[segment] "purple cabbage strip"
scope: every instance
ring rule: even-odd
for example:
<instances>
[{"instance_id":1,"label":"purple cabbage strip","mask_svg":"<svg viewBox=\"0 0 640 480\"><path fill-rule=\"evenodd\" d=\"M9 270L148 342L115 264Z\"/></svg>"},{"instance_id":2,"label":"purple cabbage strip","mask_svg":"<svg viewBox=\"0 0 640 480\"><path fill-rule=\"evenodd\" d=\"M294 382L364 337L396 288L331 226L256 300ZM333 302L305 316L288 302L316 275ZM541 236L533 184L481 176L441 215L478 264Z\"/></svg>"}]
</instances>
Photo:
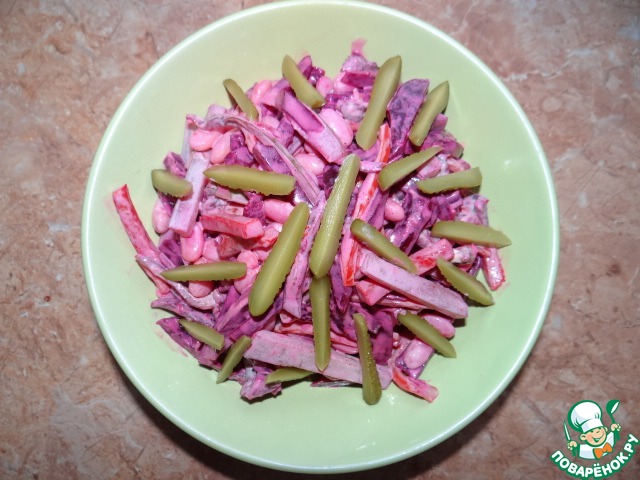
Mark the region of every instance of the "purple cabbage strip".
<instances>
[{"instance_id":1,"label":"purple cabbage strip","mask_svg":"<svg viewBox=\"0 0 640 480\"><path fill-rule=\"evenodd\" d=\"M214 328L215 323L213 315L196 309L190 306L180 297L173 292L161 296L151 302L151 307L166 310L180 317Z\"/></svg>"},{"instance_id":2,"label":"purple cabbage strip","mask_svg":"<svg viewBox=\"0 0 640 480\"><path fill-rule=\"evenodd\" d=\"M424 100L429 84L429 80L413 79L406 82L399 87L389 103L387 109L387 117L390 129L391 139L391 143L390 162L391 162L403 156L405 151L405 147L412 124Z\"/></svg>"},{"instance_id":3,"label":"purple cabbage strip","mask_svg":"<svg viewBox=\"0 0 640 480\"><path fill-rule=\"evenodd\" d=\"M366 87L372 87L378 71L377 63L369 61L363 56L357 53L352 53L343 63L335 83L341 83L353 88L362 89Z\"/></svg>"},{"instance_id":4,"label":"purple cabbage strip","mask_svg":"<svg viewBox=\"0 0 640 480\"><path fill-rule=\"evenodd\" d=\"M282 160L275 147L265 145L257 142L253 149L254 156L257 162L263 169L272 171L276 173L287 174L291 171Z\"/></svg>"},{"instance_id":5,"label":"purple cabbage strip","mask_svg":"<svg viewBox=\"0 0 640 480\"><path fill-rule=\"evenodd\" d=\"M159 250L169 259L174 266L179 266L185 263L181 254L181 249L179 241L179 237L176 233L169 229L164 233L159 236L158 245Z\"/></svg>"},{"instance_id":6,"label":"purple cabbage strip","mask_svg":"<svg viewBox=\"0 0 640 480\"><path fill-rule=\"evenodd\" d=\"M341 142L331 129L318 114L298 100L294 95L285 92L282 103L282 111L291 122L294 129L306 142L316 150L330 163L334 163L343 158L345 154L345 150Z\"/></svg>"},{"instance_id":7,"label":"purple cabbage strip","mask_svg":"<svg viewBox=\"0 0 640 480\"><path fill-rule=\"evenodd\" d=\"M266 225L266 217L264 208L264 204L263 200L262 195L256 194L249 194L249 199L248 203L244 206L243 213L244 216L252 218L257 218L263 224L261 225Z\"/></svg>"},{"instance_id":8,"label":"purple cabbage strip","mask_svg":"<svg viewBox=\"0 0 640 480\"><path fill-rule=\"evenodd\" d=\"M432 211L430 199L418 193L416 189L412 187L406 189L405 196L403 202L403 209L406 213L404 219L396 224L391 232L388 236L389 240L404 251L409 252L417 240L421 232L430 221L432 217Z\"/></svg>"},{"instance_id":9,"label":"purple cabbage strip","mask_svg":"<svg viewBox=\"0 0 640 480\"><path fill-rule=\"evenodd\" d=\"M304 76L308 79L311 84L315 86L319 78L325 75L325 71L321 68L313 65L311 57L308 54L297 63L298 68Z\"/></svg>"},{"instance_id":10,"label":"purple cabbage strip","mask_svg":"<svg viewBox=\"0 0 640 480\"><path fill-rule=\"evenodd\" d=\"M242 317L248 313L248 301L249 289L247 289L237 296L233 295L233 297L231 292L236 288L231 288L227 298L216 321L216 328L218 332L224 335L229 332L234 330L242 320Z\"/></svg>"},{"instance_id":11,"label":"purple cabbage strip","mask_svg":"<svg viewBox=\"0 0 640 480\"><path fill-rule=\"evenodd\" d=\"M254 317L247 311L234 320L233 324L237 327L227 335L225 335L225 346L229 342L235 342L239 337L246 336L251 337L257 332L267 330L272 330L277 316L282 309L283 300L282 299L282 294L278 294L271 307L261 317ZM231 323L226 326L231 325Z\"/></svg>"},{"instance_id":12,"label":"purple cabbage strip","mask_svg":"<svg viewBox=\"0 0 640 480\"><path fill-rule=\"evenodd\" d=\"M231 165L250 166L254 161L253 156L247 147L241 132L234 132L230 137L230 151L226 156L224 160L224 164Z\"/></svg>"},{"instance_id":13,"label":"purple cabbage strip","mask_svg":"<svg viewBox=\"0 0 640 480\"><path fill-rule=\"evenodd\" d=\"M277 395L282 389L281 383L266 384L266 379L269 373L273 371L271 368L259 365L252 365L244 368L230 376L229 378L236 381L241 384L240 396L250 401L269 395Z\"/></svg>"},{"instance_id":14,"label":"purple cabbage strip","mask_svg":"<svg viewBox=\"0 0 640 480\"><path fill-rule=\"evenodd\" d=\"M187 171L184 160L181 155L173 152L169 152L165 157L163 163L166 170L175 175L180 177L184 177Z\"/></svg>"}]
</instances>

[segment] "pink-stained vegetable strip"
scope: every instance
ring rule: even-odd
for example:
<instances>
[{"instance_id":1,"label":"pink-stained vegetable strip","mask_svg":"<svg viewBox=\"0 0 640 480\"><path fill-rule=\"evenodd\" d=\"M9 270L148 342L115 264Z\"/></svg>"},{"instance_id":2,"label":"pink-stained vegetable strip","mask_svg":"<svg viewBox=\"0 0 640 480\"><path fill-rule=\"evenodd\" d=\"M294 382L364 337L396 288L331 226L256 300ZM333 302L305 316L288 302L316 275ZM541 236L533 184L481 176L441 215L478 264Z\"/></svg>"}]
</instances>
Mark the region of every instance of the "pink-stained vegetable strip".
<instances>
[{"instance_id":1,"label":"pink-stained vegetable strip","mask_svg":"<svg viewBox=\"0 0 640 480\"><path fill-rule=\"evenodd\" d=\"M186 236L190 235L197 217L199 205L207 178L203 174L204 170L209 166L209 159L205 154L198 152L193 152L185 178L192 184L193 188L192 193L186 197L177 200L169 224L169 228L181 235Z\"/></svg>"},{"instance_id":2,"label":"pink-stained vegetable strip","mask_svg":"<svg viewBox=\"0 0 640 480\"><path fill-rule=\"evenodd\" d=\"M490 289L494 291L498 289L506 280L506 278L502 263L498 253L498 249L494 247L488 247L486 248L480 248L479 252L483 257L482 268L484 276Z\"/></svg>"},{"instance_id":3,"label":"pink-stained vegetable strip","mask_svg":"<svg viewBox=\"0 0 640 480\"><path fill-rule=\"evenodd\" d=\"M266 362L278 366L294 367L322 374L330 378L338 379L360 384L362 380L362 372L358 358L332 349L330 363L324 371L320 372L315 364L315 355L313 341L292 335L285 335L269 331L257 331L253 336L251 347L245 352L244 356L249 359ZM387 366L376 365L379 375L382 388L387 388L391 382L391 371Z\"/></svg>"},{"instance_id":4,"label":"pink-stained vegetable strip","mask_svg":"<svg viewBox=\"0 0 640 480\"><path fill-rule=\"evenodd\" d=\"M427 246L409 256L416 266L420 275L430 270L436 266L436 261L439 256L449 260L453 257L453 250L450 242L444 238L435 243ZM392 290L375 282L363 279L356 283L356 288L361 297L369 305L373 305L377 303Z\"/></svg>"},{"instance_id":5,"label":"pink-stained vegetable strip","mask_svg":"<svg viewBox=\"0 0 640 480\"><path fill-rule=\"evenodd\" d=\"M406 375L396 366L392 364L392 378L394 383L400 388L408 392L424 399L432 403L437 397L439 392L438 392L437 388L420 379L415 379Z\"/></svg>"},{"instance_id":6,"label":"pink-stained vegetable strip","mask_svg":"<svg viewBox=\"0 0 640 480\"><path fill-rule=\"evenodd\" d=\"M393 290L403 294L411 299L452 318L466 318L468 314L468 307L462 296L438 283L431 281L409 272L386 261L367 251L363 250L362 255L361 269L362 273Z\"/></svg>"},{"instance_id":7,"label":"pink-stained vegetable strip","mask_svg":"<svg viewBox=\"0 0 640 480\"><path fill-rule=\"evenodd\" d=\"M345 223L343 230L343 236L340 249L341 266L341 270L344 286L353 286L356 282L357 267L360 256L361 245L353 237L350 230L350 224L352 220L358 218L364 221L368 221L373 213L373 200L377 195L380 196L378 180L379 172L372 172L367 174L361 186L357 197L352 216L351 221ZM376 158L376 162L383 165L388 162L391 148L390 141L390 129L387 123L383 123L379 130L379 149Z\"/></svg>"},{"instance_id":8,"label":"pink-stained vegetable strip","mask_svg":"<svg viewBox=\"0 0 640 480\"><path fill-rule=\"evenodd\" d=\"M131 200L127 184L123 186L113 192L112 197L114 203L118 214L126 232L137 254L146 256L154 259L157 263L161 263L161 254L157 246L153 243L140 219L136 210ZM169 293L169 288L166 282L162 279L145 269L148 275L154 282L160 293Z\"/></svg>"},{"instance_id":9,"label":"pink-stained vegetable strip","mask_svg":"<svg viewBox=\"0 0 640 480\"><path fill-rule=\"evenodd\" d=\"M232 214L217 210L213 210L205 214L201 215L200 220L203 228L208 231L224 233L244 239L249 239L261 236L264 232L264 228L259 220L255 218Z\"/></svg>"},{"instance_id":10,"label":"pink-stained vegetable strip","mask_svg":"<svg viewBox=\"0 0 640 480\"><path fill-rule=\"evenodd\" d=\"M340 140L319 115L305 105L292 95L285 92L282 107L283 111L292 122L294 129L330 163L334 163L343 158L345 154L345 150Z\"/></svg>"}]
</instances>

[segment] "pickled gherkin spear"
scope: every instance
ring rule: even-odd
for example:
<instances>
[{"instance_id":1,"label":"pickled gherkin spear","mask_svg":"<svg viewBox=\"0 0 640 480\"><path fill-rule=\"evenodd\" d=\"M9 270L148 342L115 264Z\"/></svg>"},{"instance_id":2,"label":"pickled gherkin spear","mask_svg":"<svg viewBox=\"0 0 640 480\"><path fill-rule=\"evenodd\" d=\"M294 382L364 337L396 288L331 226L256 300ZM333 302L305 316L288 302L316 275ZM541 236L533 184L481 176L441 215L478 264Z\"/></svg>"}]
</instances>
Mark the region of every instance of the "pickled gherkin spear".
<instances>
[{"instance_id":1,"label":"pickled gherkin spear","mask_svg":"<svg viewBox=\"0 0 640 480\"><path fill-rule=\"evenodd\" d=\"M395 56L388 59L381 65L375 78L369 102L367 109L356 134L356 142L363 150L367 150L373 146L375 142L378 130L383 122L388 104L395 92L399 82L401 73L402 61L401 56Z\"/></svg>"},{"instance_id":2,"label":"pickled gherkin spear","mask_svg":"<svg viewBox=\"0 0 640 480\"><path fill-rule=\"evenodd\" d=\"M324 105L326 101L324 97L320 93L308 80L299 69L296 63L289 55L285 55L282 62L282 71L284 76L288 80L298 99L307 105L312 108L318 108Z\"/></svg>"},{"instance_id":3,"label":"pickled gherkin spear","mask_svg":"<svg viewBox=\"0 0 640 480\"><path fill-rule=\"evenodd\" d=\"M429 92L415 120L409 133L409 139L414 145L419 146L423 143L437 115L445 109L448 103L449 93L449 85L447 80Z\"/></svg>"},{"instance_id":4,"label":"pickled gherkin spear","mask_svg":"<svg viewBox=\"0 0 640 480\"><path fill-rule=\"evenodd\" d=\"M227 79L223 81L224 87L233 98L236 103L250 120L256 120L258 117L258 111L256 107L238 84L232 79Z\"/></svg>"},{"instance_id":5,"label":"pickled gherkin spear","mask_svg":"<svg viewBox=\"0 0 640 480\"><path fill-rule=\"evenodd\" d=\"M330 318L329 301L331 284L328 276L324 276L320 278L312 278L309 289L312 314L313 332L316 366L321 371L325 370L329 363L331 352L330 329Z\"/></svg>"},{"instance_id":6,"label":"pickled gherkin spear","mask_svg":"<svg viewBox=\"0 0 640 480\"><path fill-rule=\"evenodd\" d=\"M193 337L219 351L224 345L224 336L212 328L197 322L191 321L184 319L180 319L179 322L182 327Z\"/></svg>"},{"instance_id":7,"label":"pickled gherkin spear","mask_svg":"<svg viewBox=\"0 0 640 480\"><path fill-rule=\"evenodd\" d=\"M238 165L214 165L204 171L204 175L227 188L253 191L268 195L287 195L292 192L295 186L295 178L290 175L259 170L255 168Z\"/></svg>"},{"instance_id":8,"label":"pickled gherkin spear","mask_svg":"<svg viewBox=\"0 0 640 480\"><path fill-rule=\"evenodd\" d=\"M434 327L424 319L412 313L399 314L397 318L400 323L406 327L418 338L432 347L445 357L456 358L456 353L454 346Z\"/></svg>"},{"instance_id":9,"label":"pickled gherkin spear","mask_svg":"<svg viewBox=\"0 0 640 480\"><path fill-rule=\"evenodd\" d=\"M164 169L155 169L151 171L152 184L155 189L161 192L174 197L179 198L189 195L192 191L192 183Z\"/></svg>"},{"instance_id":10,"label":"pickled gherkin spear","mask_svg":"<svg viewBox=\"0 0 640 480\"><path fill-rule=\"evenodd\" d=\"M322 277L327 275L334 260L339 246L340 237L348 207L355 184L361 161L357 155L352 154L347 156L344 160L326 204L320 226L314 240L309 259L309 267L315 277Z\"/></svg>"},{"instance_id":11,"label":"pickled gherkin spear","mask_svg":"<svg viewBox=\"0 0 640 480\"><path fill-rule=\"evenodd\" d=\"M223 383L229 376L238 363L242 360L242 357L251 345L251 338L246 336L242 336L231 346L227 352L224 360L217 376L216 383Z\"/></svg>"},{"instance_id":12,"label":"pickled gherkin spear","mask_svg":"<svg viewBox=\"0 0 640 480\"><path fill-rule=\"evenodd\" d=\"M488 226L474 224L461 221L437 221L431 229L432 236L440 238L446 238L461 243L472 243L478 245L500 248L511 244L510 239L503 233Z\"/></svg>"},{"instance_id":13,"label":"pickled gherkin spear","mask_svg":"<svg viewBox=\"0 0 640 480\"><path fill-rule=\"evenodd\" d=\"M494 301L490 293L487 289L478 279L441 257L437 257L437 266L439 270L450 284L457 290L462 293L467 295L470 299L484 305L493 305Z\"/></svg>"},{"instance_id":14,"label":"pickled gherkin spear","mask_svg":"<svg viewBox=\"0 0 640 480\"><path fill-rule=\"evenodd\" d=\"M282 367L275 370L268 374L265 380L265 383L270 384L270 383L283 382L297 380L305 378L309 376L314 373L306 370L294 367Z\"/></svg>"},{"instance_id":15,"label":"pickled gherkin spear","mask_svg":"<svg viewBox=\"0 0 640 480\"><path fill-rule=\"evenodd\" d=\"M240 278L246 275L246 263L233 261L217 261L208 263L184 265L163 271L161 274L167 280L180 282L185 281L227 280Z\"/></svg>"},{"instance_id":16,"label":"pickled gherkin spear","mask_svg":"<svg viewBox=\"0 0 640 480\"><path fill-rule=\"evenodd\" d=\"M385 166L381 171L379 175L379 183L381 190L385 191L393 185L421 166L442 150L442 147L432 147L413 154L391 163Z\"/></svg>"},{"instance_id":17,"label":"pickled gherkin spear","mask_svg":"<svg viewBox=\"0 0 640 480\"><path fill-rule=\"evenodd\" d=\"M417 273L417 267L409 257L386 237L374 227L360 219L354 219L350 227L351 233L359 240L381 257L412 273Z\"/></svg>"},{"instance_id":18,"label":"pickled gherkin spear","mask_svg":"<svg viewBox=\"0 0 640 480\"><path fill-rule=\"evenodd\" d=\"M353 317L356 333L359 357L362 373L362 393L364 401L370 405L376 404L381 399L382 391L379 375L373 355L372 346L365 319L361 314L355 313Z\"/></svg>"},{"instance_id":19,"label":"pickled gherkin spear","mask_svg":"<svg viewBox=\"0 0 640 480\"><path fill-rule=\"evenodd\" d=\"M261 267L251 288L248 302L251 315L258 316L266 312L272 304L292 266L301 244L309 216L309 206L302 201L292 210L268 256Z\"/></svg>"},{"instance_id":20,"label":"pickled gherkin spear","mask_svg":"<svg viewBox=\"0 0 640 480\"><path fill-rule=\"evenodd\" d=\"M482 176L479 168L476 167L456 172L431 178L424 179L416 183L417 188L424 193L431 194L438 193L444 191L463 188L473 188L479 186L482 181Z\"/></svg>"}]
</instances>

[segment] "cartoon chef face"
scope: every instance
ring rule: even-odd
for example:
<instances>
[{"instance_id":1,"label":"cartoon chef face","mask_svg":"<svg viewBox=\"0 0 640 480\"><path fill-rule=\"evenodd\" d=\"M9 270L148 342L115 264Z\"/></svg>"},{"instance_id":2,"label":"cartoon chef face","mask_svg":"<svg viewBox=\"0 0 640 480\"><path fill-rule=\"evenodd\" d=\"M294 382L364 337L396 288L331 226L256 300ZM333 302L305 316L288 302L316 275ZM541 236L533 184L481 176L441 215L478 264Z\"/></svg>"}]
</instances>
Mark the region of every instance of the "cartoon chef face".
<instances>
[{"instance_id":1,"label":"cartoon chef face","mask_svg":"<svg viewBox=\"0 0 640 480\"><path fill-rule=\"evenodd\" d=\"M591 446L597 447L605 443L607 439L607 435L608 429L604 427L597 427L592 429L587 432L580 435L580 439Z\"/></svg>"}]
</instances>

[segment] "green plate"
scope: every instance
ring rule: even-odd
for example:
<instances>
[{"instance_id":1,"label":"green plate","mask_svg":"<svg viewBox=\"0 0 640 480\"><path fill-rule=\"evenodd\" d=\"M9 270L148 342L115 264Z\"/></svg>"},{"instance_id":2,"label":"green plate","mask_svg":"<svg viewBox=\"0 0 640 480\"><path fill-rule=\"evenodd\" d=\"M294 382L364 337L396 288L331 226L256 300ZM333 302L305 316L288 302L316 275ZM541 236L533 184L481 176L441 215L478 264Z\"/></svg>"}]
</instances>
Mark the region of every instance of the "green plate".
<instances>
[{"instance_id":1,"label":"green plate","mask_svg":"<svg viewBox=\"0 0 640 480\"><path fill-rule=\"evenodd\" d=\"M526 360L544 321L555 282L559 243L557 206L551 176L541 145L521 108L498 78L468 50L435 28L401 12L365 3L317 0L267 4L226 17L193 34L160 59L138 82L115 114L98 149L88 182L83 213L82 245L86 281L98 324L115 358L136 387L168 419L200 441L236 458L271 468L302 472L340 472L362 470L388 464L427 450L462 429L485 410L505 388ZM376 406L365 406L358 388L312 388L304 383L285 389L280 396L251 404L240 399L238 383L215 384L215 376L175 346L154 323L166 313L148 308L156 289L134 261L134 253L112 205L111 192L128 183L133 201L151 233L150 216L155 195L150 182L150 170L158 167L168 150L179 151L186 113L205 114L208 104L229 102L221 81L230 76L246 88L259 79L278 78L284 53L297 58L307 53L333 77L349 53L352 40L366 39L364 54L379 63L398 53L403 57L403 81L415 77L430 78L434 85L446 79L450 82L449 128L466 147L464 159L483 171L482 192L490 198L491 225L506 232L514 243L502 251L508 282L495 296L496 306L473 309L454 337L458 359L434 358L422 376L439 388L440 396L431 404L391 387Z\"/></svg>"}]
</instances>

